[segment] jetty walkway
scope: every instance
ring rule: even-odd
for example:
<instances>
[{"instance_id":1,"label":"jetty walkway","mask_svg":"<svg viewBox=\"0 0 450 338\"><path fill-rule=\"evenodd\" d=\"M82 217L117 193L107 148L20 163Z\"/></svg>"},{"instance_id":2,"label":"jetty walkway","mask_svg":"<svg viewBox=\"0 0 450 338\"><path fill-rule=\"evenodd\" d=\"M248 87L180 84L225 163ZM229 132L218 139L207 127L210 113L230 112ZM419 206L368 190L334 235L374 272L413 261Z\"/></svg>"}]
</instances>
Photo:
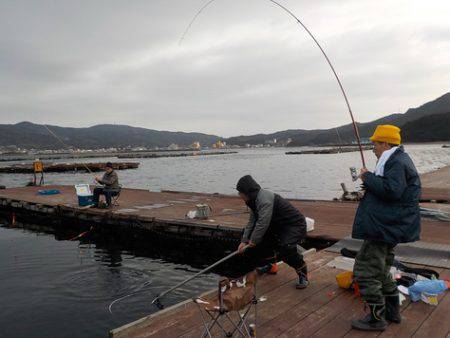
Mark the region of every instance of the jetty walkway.
<instances>
[{"instance_id":1,"label":"jetty walkway","mask_svg":"<svg viewBox=\"0 0 450 338\"><path fill-rule=\"evenodd\" d=\"M40 216L45 221L78 223L82 229L83 224L88 225L96 224L104 228L110 227L126 229L139 228L184 237L201 237L211 240L240 240L243 230L248 220L248 209L239 197L226 195L163 191L158 192L136 189L122 189L118 205L110 209L102 209L79 207L74 186L45 186L45 187L45 189L58 189L61 194L53 195L39 195L38 191L44 187L34 187L12 188L0 190L0 210L5 214L14 214L17 220L37 222ZM312 239L335 242L347 237L350 233L357 204L352 202L301 200L290 200L305 216L315 220L315 229L307 234ZM428 242L445 243L444 236L448 229L438 221L424 219L422 227L422 239ZM195 210L196 204L209 204L212 209L212 215L206 220L186 219L186 214L191 210ZM429 195L426 199L431 200L436 196ZM439 198L445 198L445 194L439 193Z\"/></svg>"},{"instance_id":2,"label":"jetty walkway","mask_svg":"<svg viewBox=\"0 0 450 338\"><path fill-rule=\"evenodd\" d=\"M350 320L362 315L363 307L359 299L349 292L339 289L334 278L341 271L327 264L339 256L335 247L348 243L357 204L353 202L298 200L291 201L306 216L315 219L315 230L308 232L308 238L313 241L328 242L330 247L307 257L310 273L311 286L304 290L294 289L295 276L292 270L281 264L279 274L263 276L259 279L258 294L267 297L267 301L259 304L258 337L311 337L376 337L448 337L450 330L450 296L448 292L440 295L438 307L420 303L411 303L407 299L401 308L404 319L401 325L391 324L387 331L381 334L377 333L357 332L350 329ZM74 186L45 186L46 189L59 189L61 193L57 195L41 196L36 193L43 187L15 188L0 190L0 212L5 216L34 221L42 217L47 221L59 221L63 227L68 221L89 225L96 224L101 228L121 229L131 232L136 228L183 237L203 238L213 241L239 241L248 218L247 208L237 196L166 191L156 192L134 189L123 189L117 206L111 209L97 209L78 207ZM199 337L202 329L200 316L191 300L181 303L116 329L110 331L110 337ZM450 279L450 223L447 219L422 218L422 242L407 248L404 252L409 265L430 267L441 274L442 279ZM421 206L446 212L450 211L450 166L423 176L424 188ZM212 208L212 214L207 220L185 219L187 212L195 209L196 204L209 204ZM203 296L213 298L217 293L216 289Z\"/></svg>"},{"instance_id":3,"label":"jetty walkway","mask_svg":"<svg viewBox=\"0 0 450 338\"><path fill-rule=\"evenodd\" d=\"M282 263L277 275L265 275L258 279L258 297L263 295L268 299L258 305L258 318L257 337L373 337L448 337L450 330L450 292L439 296L439 306L432 306L421 302L412 304L408 298L401 307L403 321L400 325L392 323L384 333L374 333L351 330L350 321L364 315L364 306L359 297L355 297L351 292L337 287L335 275L343 271L326 265L338 255L325 251L305 257L309 268L310 286L303 290L295 290L296 273ZM192 300L188 300L144 318L110 331L110 338L137 338L156 337L161 338L186 337L200 337L203 331L201 316ZM450 278L450 269L434 268L443 279ZM201 296L207 299L214 299L217 294L217 289ZM213 331L213 335L219 337L218 332Z\"/></svg>"},{"instance_id":4,"label":"jetty walkway","mask_svg":"<svg viewBox=\"0 0 450 338\"><path fill-rule=\"evenodd\" d=\"M300 201L293 201L308 216L316 219L316 229L307 235L311 237L315 236L340 239L334 246L306 257L309 268L310 286L304 290L295 290L296 274L282 263L277 275L264 275L258 279L258 297L263 296L268 299L258 305L258 316L257 337L434 337L450 337L450 295L448 291L438 297L439 302L437 306L431 306L422 302L412 303L408 297L401 306L402 324L390 324L385 332L364 332L352 330L350 324L352 320L362 316L364 307L361 299L350 292L339 288L334 277L343 271L328 265L340 255L332 248L348 241L356 205L351 203ZM180 337L200 337L203 331L202 319L192 299L173 306L108 332L111 338ZM450 222L422 219L422 241L427 244L409 247L409 265L416 267L432 268L439 273L441 279L450 279ZM439 200L444 203L423 203L422 205L450 212L449 198L450 166L433 173L427 174L423 181L428 201ZM213 290L201 296L207 299L216 299L217 290ZM424 265L410 263L412 261L429 261ZM438 193L440 198L436 199L429 196ZM442 257L436 261L436 252Z\"/></svg>"}]
</instances>

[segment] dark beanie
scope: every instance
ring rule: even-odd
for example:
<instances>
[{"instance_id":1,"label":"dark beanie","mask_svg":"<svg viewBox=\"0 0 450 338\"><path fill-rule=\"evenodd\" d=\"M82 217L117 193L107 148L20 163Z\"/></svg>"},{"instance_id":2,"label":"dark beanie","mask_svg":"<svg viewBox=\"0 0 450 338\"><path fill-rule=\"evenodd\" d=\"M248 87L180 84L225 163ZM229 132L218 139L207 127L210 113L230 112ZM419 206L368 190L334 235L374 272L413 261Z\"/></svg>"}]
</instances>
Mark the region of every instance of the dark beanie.
<instances>
[{"instance_id":1,"label":"dark beanie","mask_svg":"<svg viewBox=\"0 0 450 338\"><path fill-rule=\"evenodd\" d=\"M260 185L249 175L248 175L241 177L238 182L236 188L240 193L244 193L245 195L249 195L254 192L261 190L261 189Z\"/></svg>"},{"instance_id":2,"label":"dark beanie","mask_svg":"<svg viewBox=\"0 0 450 338\"><path fill-rule=\"evenodd\" d=\"M105 167L113 169L113 164L111 162L107 162L105 166Z\"/></svg>"}]
</instances>

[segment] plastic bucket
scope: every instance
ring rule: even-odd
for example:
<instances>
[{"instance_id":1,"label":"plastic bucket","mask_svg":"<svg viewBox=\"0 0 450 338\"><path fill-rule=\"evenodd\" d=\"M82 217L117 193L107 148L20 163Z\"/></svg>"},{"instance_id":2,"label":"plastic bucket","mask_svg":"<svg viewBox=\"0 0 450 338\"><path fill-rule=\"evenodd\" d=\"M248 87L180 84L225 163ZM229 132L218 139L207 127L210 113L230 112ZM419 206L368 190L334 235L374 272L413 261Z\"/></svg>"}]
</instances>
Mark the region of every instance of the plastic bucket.
<instances>
[{"instance_id":1,"label":"plastic bucket","mask_svg":"<svg viewBox=\"0 0 450 338\"><path fill-rule=\"evenodd\" d=\"M350 271L345 271L336 275L336 279L338 286L345 289L349 289L352 284L353 280L353 273Z\"/></svg>"}]
</instances>

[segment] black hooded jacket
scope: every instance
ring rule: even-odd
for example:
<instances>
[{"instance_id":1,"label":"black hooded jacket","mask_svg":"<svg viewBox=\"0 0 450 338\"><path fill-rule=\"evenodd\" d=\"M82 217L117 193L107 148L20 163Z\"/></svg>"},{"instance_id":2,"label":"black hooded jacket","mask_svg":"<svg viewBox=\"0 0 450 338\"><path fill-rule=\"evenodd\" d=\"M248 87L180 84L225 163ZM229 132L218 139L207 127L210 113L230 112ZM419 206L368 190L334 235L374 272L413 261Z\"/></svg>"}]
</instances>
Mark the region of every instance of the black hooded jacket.
<instances>
[{"instance_id":1,"label":"black hooded jacket","mask_svg":"<svg viewBox=\"0 0 450 338\"><path fill-rule=\"evenodd\" d=\"M239 192L245 194L249 199L246 203L251 211L250 218L243 235L242 242L246 242L251 241L256 244L260 243L264 240L275 240L279 241L281 245L298 243L306 234L306 224L305 217L289 202L277 194L261 188L259 184L249 175L241 178L238 182L236 188Z\"/></svg>"},{"instance_id":2,"label":"black hooded jacket","mask_svg":"<svg viewBox=\"0 0 450 338\"><path fill-rule=\"evenodd\" d=\"M246 203L249 208L253 210L254 208L255 210L255 202L258 194L261 189L261 187L250 175L246 175L241 178L238 182L236 187L237 191L246 195L249 199Z\"/></svg>"}]
</instances>

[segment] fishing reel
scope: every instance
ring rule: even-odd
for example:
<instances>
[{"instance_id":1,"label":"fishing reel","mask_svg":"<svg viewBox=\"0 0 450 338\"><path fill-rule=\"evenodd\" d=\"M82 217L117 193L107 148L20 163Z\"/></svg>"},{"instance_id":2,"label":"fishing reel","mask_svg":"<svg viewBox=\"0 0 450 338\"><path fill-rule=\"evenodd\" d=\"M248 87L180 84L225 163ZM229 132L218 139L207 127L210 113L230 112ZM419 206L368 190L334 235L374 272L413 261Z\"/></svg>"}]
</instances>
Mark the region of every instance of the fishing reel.
<instances>
[{"instance_id":1,"label":"fishing reel","mask_svg":"<svg viewBox=\"0 0 450 338\"><path fill-rule=\"evenodd\" d=\"M356 168L357 167L350 167L349 170L350 168L350 172L352 179L352 181L355 182L358 178L358 174Z\"/></svg>"}]
</instances>

